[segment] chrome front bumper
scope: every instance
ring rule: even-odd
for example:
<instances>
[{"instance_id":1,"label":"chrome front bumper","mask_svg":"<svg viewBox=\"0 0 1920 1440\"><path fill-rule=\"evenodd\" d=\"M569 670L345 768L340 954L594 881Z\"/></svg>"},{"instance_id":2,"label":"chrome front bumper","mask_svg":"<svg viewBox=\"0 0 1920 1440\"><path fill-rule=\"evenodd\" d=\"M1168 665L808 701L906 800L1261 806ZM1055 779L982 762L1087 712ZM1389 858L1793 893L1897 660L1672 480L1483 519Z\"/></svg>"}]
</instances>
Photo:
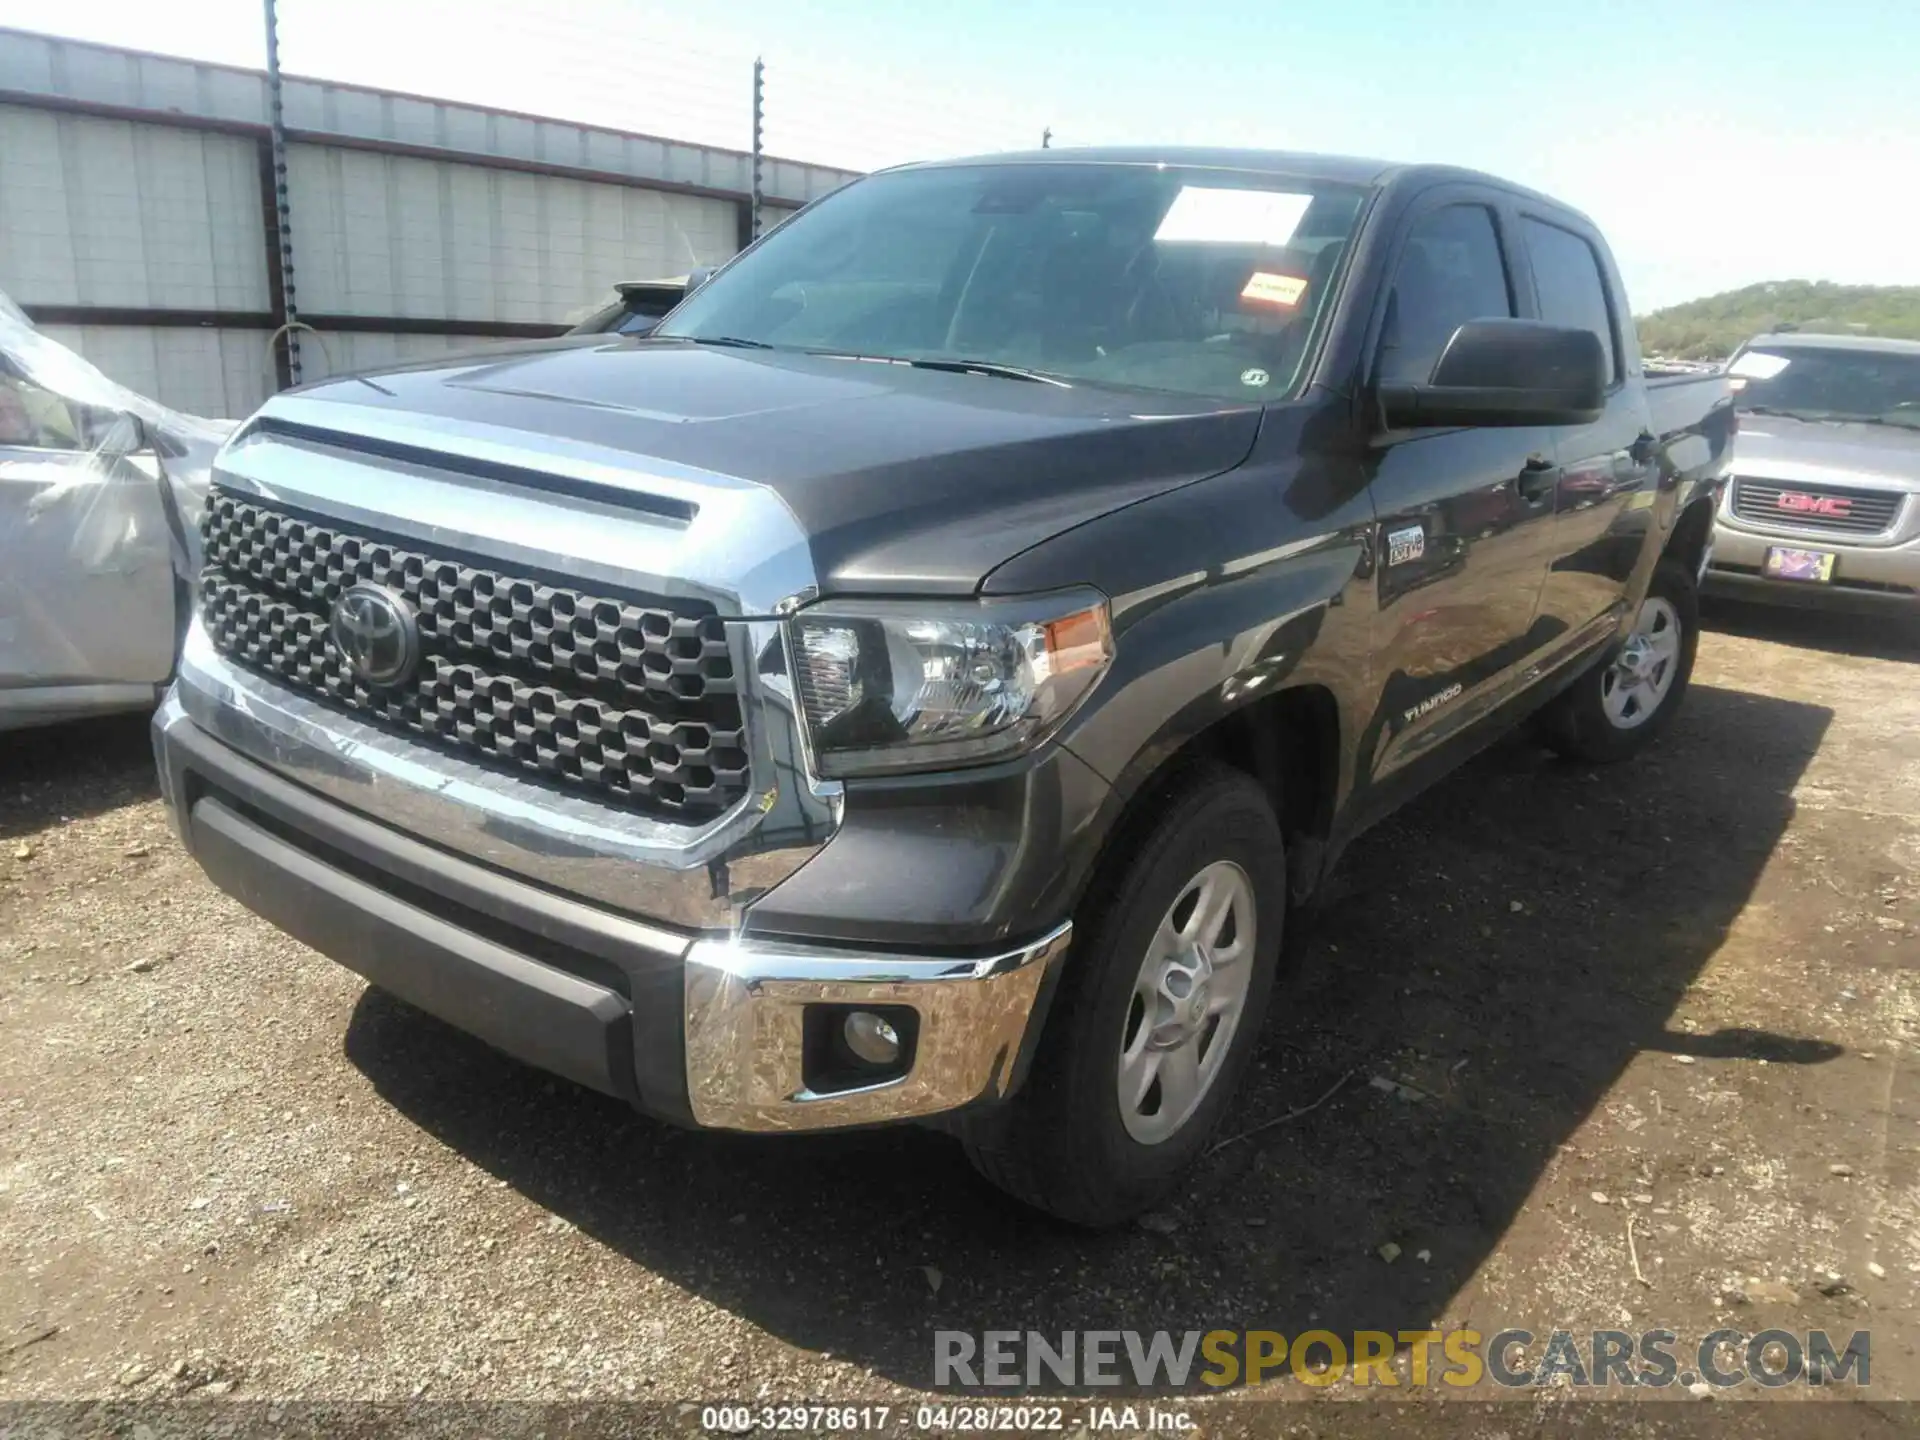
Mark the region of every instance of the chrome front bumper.
<instances>
[{"instance_id":1,"label":"chrome front bumper","mask_svg":"<svg viewBox=\"0 0 1920 1440\"><path fill-rule=\"evenodd\" d=\"M177 688L155 716L154 739L163 790L178 830L216 883L302 940L403 998L515 1056L675 1119L711 1128L782 1132L864 1125L935 1115L1012 1092L1051 978L1070 942L1070 921L1027 944L984 957L956 958L772 941L667 925L564 896L398 830L308 782L321 776L300 767L271 766L235 747L226 734L201 725ZM856 1088L815 1089L808 1081L807 1013L812 1006L906 1007L914 1013L915 1041L905 1072ZM244 707L215 714L230 729L248 714Z\"/></svg>"},{"instance_id":2,"label":"chrome front bumper","mask_svg":"<svg viewBox=\"0 0 1920 1440\"><path fill-rule=\"evenodd\" d=\"M234 665L219 653L196 618L186 638L172 699L202 730L246 757L360 814L486 865L626 914L695 930L736 928L747 905L816 855L840 823L840 787L810 780L785 695L769 685L755 663L773 628L764 621L731 625L739 669L747 676L748 741L755 777L773 777L732 811L700 827L671 824L478 765L400 736Z\"/></svg>"},{"instance_id":3,"label":"chrome front bumper","mask_svg":"<svg viewBox=\"0 0 1920 1440\"><path fill-rule=\"evenodd\" d=\"M688 1087L692 1114L702 1126L766 1132L864 1124L931 1114L1010 1094L1019 1078L1021 1053L1045 983L1070 942L1071 921L1031 943L988 958L959 960L725 940L696 942L686 956L685 1006ZM803 1068L805 1014L812 1005L910 1008L917 1017L917 1041L908 1073L875 1085L823 1094L809 1090Z\"/></svg>"}]
</instances>

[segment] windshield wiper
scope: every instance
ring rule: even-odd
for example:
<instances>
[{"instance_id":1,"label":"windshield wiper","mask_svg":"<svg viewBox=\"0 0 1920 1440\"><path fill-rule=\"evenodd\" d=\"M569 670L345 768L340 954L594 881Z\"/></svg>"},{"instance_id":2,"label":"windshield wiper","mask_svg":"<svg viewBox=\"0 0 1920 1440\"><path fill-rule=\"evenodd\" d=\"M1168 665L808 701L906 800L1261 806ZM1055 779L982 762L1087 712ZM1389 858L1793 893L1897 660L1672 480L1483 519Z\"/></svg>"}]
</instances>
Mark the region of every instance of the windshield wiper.
<instances>
[{"instance_id":1,"label":"windshield wiper","mask_svg":"<svg viewBox=\"0 0 1920 1440\"><path fill-rule=\"evenodd\" d=\"M903 356L824 350L811 350L806 353L828 358L891 364L952 373L969 373L1050 385L1060 388L1074 388L1071 382L1059 376L1018 366L985 360Z\"/></svg>"},{"instance_id":2,"label":"windshield wiper","mask_svg":"<svg viewBox=\"0 0 1920 1440\"><path fill-rule=\"evenodd\" d=\"M658 337L664 339L677 339L696 344L723 347L768 350L777 348L767 342L732 336L710 336L677 335Z\"/></svg>"},{"instance_id":3,"label":"windshield wiper","mask_svg":"<svg viewBox=\"0 0 1920 1440\"><path fill-rule=\"evenodd\" d=\"M1739 407L1748 413L1783 416L1810 423L1875 425L1902 428L1920 426L1920 411L1913 412L1912 418L1897 410L1876 414L1802 410L1761 405Z\"/></svg>"},{"instance_id":4,"label":"windshield wiper","mask_svg":"<svg viewBox=\"0 0 1920 1440\"><path fill-rule=\"evenodd\" d=\"M1896 408L1875 414L1837 415L1833 417L1840 423L1861 424L1895 428L1920 428L1920 409L1906 410Z\"/></svg>"},{"instance_id":5,"label":"windshield wiper","mask_svg":"<svg viewBox=\"0 0 1920 1440\"><path fill-rule=\"evenodd\" d=\"M1794 419L1810 423L1840 423L1840 417L1826 412L1804 410L1766 405L1749 405L1738 405L1737 408L1751 414L1778 416Z\"/></svg>"},{"instance_id":6,"label":"windshield wiper","mask_svg":"<svg viewBox=\"0 0 1920 1440\"><path fill-rule=\"evenodd\" d=\"M918 368L956 373L970 373L1050 385L1060 388L1073 388L1072 383L1058 376L1024 367L983 360L963 359L936 359L904 358L899 362Z\"/></svg>"}]
</instances>

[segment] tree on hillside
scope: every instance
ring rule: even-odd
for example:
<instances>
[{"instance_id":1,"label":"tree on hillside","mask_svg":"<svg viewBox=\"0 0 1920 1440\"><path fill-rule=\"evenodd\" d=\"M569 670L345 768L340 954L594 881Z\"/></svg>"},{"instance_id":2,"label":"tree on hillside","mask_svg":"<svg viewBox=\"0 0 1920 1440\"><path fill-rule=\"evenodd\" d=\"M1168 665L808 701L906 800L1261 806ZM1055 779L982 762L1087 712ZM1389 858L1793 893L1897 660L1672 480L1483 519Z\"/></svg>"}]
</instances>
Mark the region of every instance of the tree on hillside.
<instances>
[{"instance_id":1,"label":"tree on hillside","mask_svg":"<svg viewBox=\"0 0 1920 1440\"><path fill-rule=\"evenodd\" d=\"M1824 281L1791 280L1764 282L1658 310L1637 320L1642 346L1647 354L1686 359L1724 359L1743 341L1783 324L1803 329L1920 339L1920 286L1843 285Z\"/></svg>"}]
</instances>

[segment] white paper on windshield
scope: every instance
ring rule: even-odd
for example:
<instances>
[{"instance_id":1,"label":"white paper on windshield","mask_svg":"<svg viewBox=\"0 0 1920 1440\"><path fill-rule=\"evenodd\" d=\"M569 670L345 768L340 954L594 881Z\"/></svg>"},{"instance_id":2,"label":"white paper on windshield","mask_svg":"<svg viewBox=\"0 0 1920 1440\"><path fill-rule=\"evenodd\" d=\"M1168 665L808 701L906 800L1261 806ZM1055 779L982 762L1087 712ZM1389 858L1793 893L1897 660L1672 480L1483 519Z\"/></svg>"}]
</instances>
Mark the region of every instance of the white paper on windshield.
<instances>
[{"instance_id":1,"label":"white paper on windshield","mask_svg":"<svg viewBox=\"0 0 1920 1440\"><path fill-rule=\"evenodd\" d=\"M1750 351L1743 354L1730 364L1727 371L1729 375L1761 380L1772 379L1786 369L1790 363L1789 357L1758 351Z\"/></svg>"},{"instance_id":2,"label":"white paper on windshield","mask_svg":"<svg viewBox=\"0 0 1920 1440\"><path fill-rule=\"evenodd\" d=\"M1289 244L1313 198L1308 194L1186 186L1181 189L1161 221L1154 238L1162 242L1199 242L1256 244L1280 247Z\"/></svg>"}]
</instances>

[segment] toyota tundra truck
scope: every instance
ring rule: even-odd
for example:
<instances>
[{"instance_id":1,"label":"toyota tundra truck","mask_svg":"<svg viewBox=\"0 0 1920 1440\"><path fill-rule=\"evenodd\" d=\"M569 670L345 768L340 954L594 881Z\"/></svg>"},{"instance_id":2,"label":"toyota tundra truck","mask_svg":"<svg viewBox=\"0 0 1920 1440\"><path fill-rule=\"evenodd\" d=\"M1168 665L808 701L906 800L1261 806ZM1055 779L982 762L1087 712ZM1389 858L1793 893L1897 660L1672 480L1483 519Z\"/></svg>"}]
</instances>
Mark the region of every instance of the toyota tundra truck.
<instances>
[{"instance_id":1,"label":"toyota tundra truck","mask_svg":"<svg viewBox=\"0 0 1920 1440\"><path fill-rule=\"evenodd\" d=\"M166 799L197 862L242 903L383 989L521 1059L681 1125L763 1133L922 1122L953 1132L990 1179L1037 1207L1085 1225L1115 1224L1168 1194L1235 1100L1298 918L1352 837L1519 722L1582 762L1626 758L1673 721L1695 656L1696 598L1734 418L1724 376L1648 377L1609 249L1586 218L1543 196L1467 170L1271 153L1161 149L1060 151L910 166L869 176L812 205L698 285L649 338L587 337L329 381L271 399L222 449L206 514L196 621L154 735Z\"/></svg>"}]
</instances>

